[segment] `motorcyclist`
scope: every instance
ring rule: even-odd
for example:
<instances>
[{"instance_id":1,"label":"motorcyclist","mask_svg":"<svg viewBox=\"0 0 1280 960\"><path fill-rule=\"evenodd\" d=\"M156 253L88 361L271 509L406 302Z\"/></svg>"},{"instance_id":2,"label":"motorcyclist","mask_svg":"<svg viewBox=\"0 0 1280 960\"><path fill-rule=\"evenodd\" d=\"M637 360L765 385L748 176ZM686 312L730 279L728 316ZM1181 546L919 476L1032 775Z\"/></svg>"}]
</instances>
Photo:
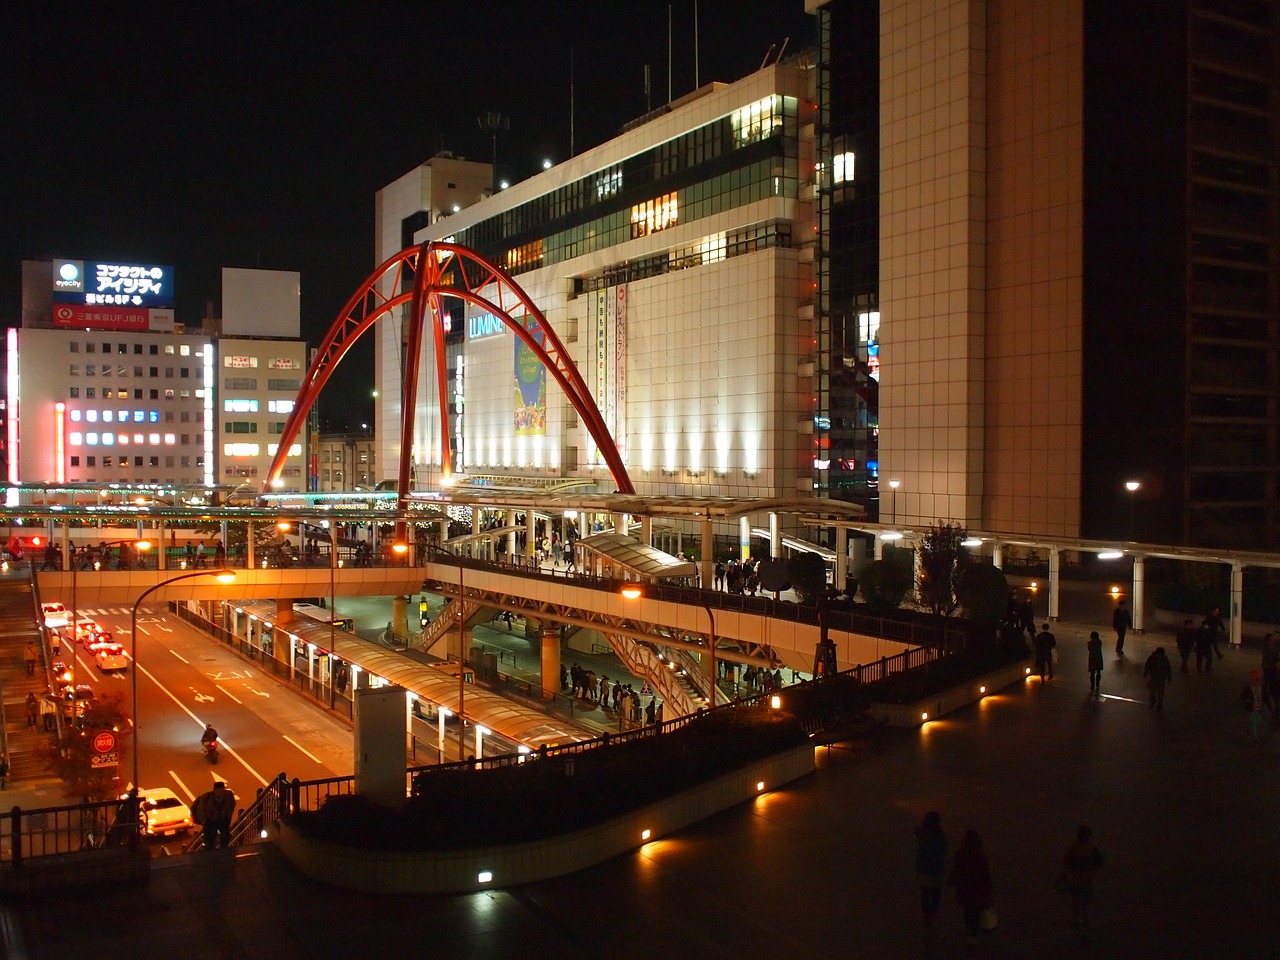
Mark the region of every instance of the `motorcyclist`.
<instances>
[{"instance_id":1,"label":"motorcyclist","mask_svg":"<svg viewBox=\"0 0 1280 960\"><path fill-rule=\"evenodd\" d=\"M207 751L216 747L218 738L218 734L215 728L211 724L207 724L201 738L202 747Z\"/></svg>"}]
</instances>

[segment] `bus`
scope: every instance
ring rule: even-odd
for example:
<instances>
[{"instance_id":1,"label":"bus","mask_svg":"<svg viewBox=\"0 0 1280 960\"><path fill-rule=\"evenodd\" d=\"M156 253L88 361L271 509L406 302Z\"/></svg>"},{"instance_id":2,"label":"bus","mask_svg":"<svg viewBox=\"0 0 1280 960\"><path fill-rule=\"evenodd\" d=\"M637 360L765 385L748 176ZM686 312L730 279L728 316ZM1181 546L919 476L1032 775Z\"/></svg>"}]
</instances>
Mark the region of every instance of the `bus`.
<instances>
[{"instance_id":1,"label":"bus","mask_svg":"<svg viewBox=\"0 0 1280 960\"><path fill-rule=\"evenodd\" d=\"M312 619L325 623L333 622L335 629L355 633L354 618L341 615L334 617L328 609L314 604L302 602L295 602L292 607L296 613L304 615Z\"/></svg>"}]
</instances>

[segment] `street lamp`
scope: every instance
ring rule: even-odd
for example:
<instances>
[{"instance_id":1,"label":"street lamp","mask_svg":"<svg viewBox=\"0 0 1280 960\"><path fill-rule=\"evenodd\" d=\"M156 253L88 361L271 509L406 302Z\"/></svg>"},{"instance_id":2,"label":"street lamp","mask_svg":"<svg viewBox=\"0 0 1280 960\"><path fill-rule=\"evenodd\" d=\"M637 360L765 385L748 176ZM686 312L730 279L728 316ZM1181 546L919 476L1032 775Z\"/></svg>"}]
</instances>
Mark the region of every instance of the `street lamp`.
<instances>
[{"instance_id":1,"label":"street lamp","mask_svg":"<svg viewBox=\"0 0 1280 960\"><path fill-rule=\"evenodd\" d=\"M715 707L715 694L717 687L715 651L717 641L714 615L710 606L704 603L698 603L707 615L709 623L709 632L707 648L708 652L709 694L707 701L711 707ZM620 593L625 599L634 600L641 598L644 594L643 588L638 585L628 585L621 588Z\"/></svg>"},{"instance_id":2,"label":"street lamp","mask_svg":"<svg viewBox=\"0 0 1280 960\"><path fill-rule=\"evenodd\" d=\"M896 491L900 485L900 481L896 479L892 479L888 481L891 493L891 524L896 526Z\"/></svg>"},{"instance_id":3,"label":"street lamp","mask_svg":"<svg viewBox=\"0 0 1280 960\"><path fill-rule=\"evenodd\" d=\"M1125 488L1129 494L1129 512L1128 539L1132 541L1134 538L1134 505L1136 497L1136 492L1140 489L1141 483L1136 480L1130 480L1125 482Z\"/></svg>"},{"instance_id":4,"label":"street lamp","mask_svg":"<svg viewBox=\"0 0 1280 960\"><path fill-rule=\"evenodd\" d=\"M330 709L333 710L336 702L335 677L337 668L336 645L336 595L335 582L336 546L336 528L330 528L330 548L328 552L329 582L329 618L330 630L329 651L330 659L328 680L330 688ZM304 521L299 521L300 535L304 565L306 564L306 528L308 524ZM287 533L292 527L288 520L277 521L277 528ZM293 657L291 645L289 656Z\"/></svg>"},{"instance_id":5,"label":"street lamp","mask_svg":"<svg viewBox=\"0 0 1280 960\"><path fill-rule=\"evenodd\" d=\"M132 770L133 787L135 798L140 787L139 763L140 729L138 714L137 681L138 673L138 632L137 619L138 609L146 597L162 587L183 580L198 577L214 576L223 584L235 581L235 573L228 569L184 573L161 581L148 588L134 602L131 612L131 640L132 646L131 693L134 735Z\"/></svg>"}]
</instances>

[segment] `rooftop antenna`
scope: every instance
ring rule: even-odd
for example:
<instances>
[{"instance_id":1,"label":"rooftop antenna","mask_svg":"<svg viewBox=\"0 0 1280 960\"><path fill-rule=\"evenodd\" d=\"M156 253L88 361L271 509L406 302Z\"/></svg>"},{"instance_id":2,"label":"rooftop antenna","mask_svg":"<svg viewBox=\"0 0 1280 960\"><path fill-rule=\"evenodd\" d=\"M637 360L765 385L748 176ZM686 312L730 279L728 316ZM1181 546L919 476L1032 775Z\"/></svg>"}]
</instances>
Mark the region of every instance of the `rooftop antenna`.
<instances>
[{"instance_id":1,"label":"rooftop antenna","mask_svg":"<svg viewBox=\"0 0 1280 960\"><path fill-rule=\"evenodd\" d=\"M574 121L575 117L574 106L574 53L572 45L570 48L570 76L569 80L570 118L570 132L569 155L571 157L575 156L574 143Z\"/></svg>"},{"instance_id":2,"label":"rooftop antenna","mask_svg":"<svg viewBox=\"0 0 1280 960\"><path fill-rule=\"evenodd\" d=\"M770 56L774 53L777 45L772 43L762 60L759 69L763 69L768 64Z\"/></svg>"},{"instance_id":3,"label":"rooftop antenna","mask_svg":"<svg viewBox=\"0 0 1280 960\"><path fill-rule=\"evenodd\" d=\"M673 98L672 91L672 45L673 41L672 28L672 8L670 4L668 6L668 104L670 104Z\"/></svg>"},{"instance_id":4,"label":"rooftop antenna","mask_svg":"<svg viewBox=\"0 0 1280 960\"><path fill-rule=\"evenodd\" d=\"M650 65L644 64L644 90L646 101L646 114L651 111L651 88Z\"/></svg>"},{"instance_id":5,"label":"rooftop antenna","mask_svg":"<svg viewBox=\"0 0 1280 960\"><path fill-rule=\"evenodd\" d=\"M789 36L784 39L782 46L779 50L775 59L775 64L779 62L784 54L790 39Z\"/></svg>"},{"instance_id":6,"label":"rooftop antenna","mask_svg":"<svg viewBox=\"0 0 1280 960\"><path fill-rule=\"evenodd\" d=\"M697 0L694 0L694 36L695 58L695 90L699 89L700 85L700 58L698 28L699 27L698 4Z\"/></svg>"},{"instance_id":7,"label":"rooftop antenna","mask_svg":"<svg viewBox=\"0 0 1280 960\"><path fill-rule=\"evenodd\" d=\"M508 131L510 127L510 118L505 116L498 112L489 112L482 117L477 117L477 125L491 137L492 146L491 193L496 195L497 189L497 170L496 166L497 148L497 137L499 131Z\"/></svg>"}]
</instances>

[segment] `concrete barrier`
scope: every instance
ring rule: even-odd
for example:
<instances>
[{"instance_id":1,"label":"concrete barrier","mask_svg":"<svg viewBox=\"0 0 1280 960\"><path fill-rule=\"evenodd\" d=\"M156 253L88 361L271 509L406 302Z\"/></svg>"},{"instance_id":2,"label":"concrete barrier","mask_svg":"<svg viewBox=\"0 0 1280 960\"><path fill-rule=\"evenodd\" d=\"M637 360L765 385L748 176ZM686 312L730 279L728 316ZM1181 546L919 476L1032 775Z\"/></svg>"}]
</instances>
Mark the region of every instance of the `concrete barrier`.
<instances>
[{"instance_id":1,"label":"concrete barrier","mask_svg":"<svg viewBox=\"0 0 1280 960\"><path fill-rule=\"evenodd\" d=\"M285 857L305 875L343 888L378 893L455 893L509 887L573 873L635 849L696 822L780 787L814 771L814 746L805 744L618 818L568 834L525 843L435 852L407 852L353 848L303 836L283 821L272 828L271 839L278 844Z\"/></svg>"},{"instance_id":2,"label":"concrete barrier","mask_svg":"<svg viewBox=\"0 0 1280 960\"><path fill-rule=\"evenodd\" d=\"M871 715L888 726L910 728L942 717L1016 683L1024 682L1027 675L1029 663L1024 661L971 680L910 704L873 703L867 710Z\"/></svg>"}]
</instances>

